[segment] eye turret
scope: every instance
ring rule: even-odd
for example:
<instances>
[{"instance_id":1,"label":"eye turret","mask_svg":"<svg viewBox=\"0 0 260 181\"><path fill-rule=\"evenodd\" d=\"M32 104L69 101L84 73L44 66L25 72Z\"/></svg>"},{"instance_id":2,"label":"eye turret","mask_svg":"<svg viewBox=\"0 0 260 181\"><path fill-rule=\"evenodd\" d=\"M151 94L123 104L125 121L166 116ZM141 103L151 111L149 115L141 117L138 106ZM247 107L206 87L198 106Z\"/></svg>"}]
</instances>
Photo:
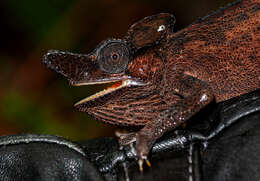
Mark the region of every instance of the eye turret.
<instances>
[{"instance_id":1,"label":"eye turret","mask_svg":"<svg viewBox=\"0 0 260 181\"><path fill-rule=\"evenodd\" d=\"M130 60L130 53L127 45L121 40L110 40L106 42L98 49L97 54L98 63L100 67L104 72L111 73L121 73L125 71Z\"/></svg>"}]
</instances>

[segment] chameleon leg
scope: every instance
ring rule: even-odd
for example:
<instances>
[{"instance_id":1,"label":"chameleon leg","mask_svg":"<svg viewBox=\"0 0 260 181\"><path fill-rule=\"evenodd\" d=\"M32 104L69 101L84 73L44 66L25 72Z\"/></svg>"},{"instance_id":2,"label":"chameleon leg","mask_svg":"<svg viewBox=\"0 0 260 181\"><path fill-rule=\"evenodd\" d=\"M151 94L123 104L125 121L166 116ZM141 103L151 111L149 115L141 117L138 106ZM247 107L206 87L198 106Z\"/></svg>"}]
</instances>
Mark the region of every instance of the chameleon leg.
<instances>
[{"instance_id":1,"label":"chameleon leg","mask_svg":"<svg viewBox=\"0 0 260 181\"><path fill-rule=\"evenodd\" d=\"M169 109L161 113L158 118L153 121L148 123L145 127L138 132L136 138L136 145L137 155L139 159L143 159L147 157L148 153L154 142L166 132L173 129L177 127L196 113L213 100L214 97L210 90L205 89L199 92L195 95L190 96L180 101L174 105Z\"/></svg>"},{"instance_id":2,"label":"chameleon leg","mask_svg":"<svg viewBox=\"0 0 260 181\"><path fill-rule=\"evenodd\" d=\"M214 95L212 91L208 85L204 82L190 75L186 75L182 73L180 73L173 76L176 76L172 79L175 80L171 85L171 92L175 93L180 95L181 99L171 105L168 109L164 111L152 120L147 123L141 130L135 133L135 139L133 139L133 134L129 134L129 136L126 136L119 142L125 145L131 140L136 140L136 154L139 161L140 170L142 170L142 166L144 159L146 162L149 151L156 140L164 134L164 133L177 127L183 123L192 116L198 112L204 107L208 104L214 99ZM146 163L150 166L149 162Z\"/></svg>"}]
</instances>

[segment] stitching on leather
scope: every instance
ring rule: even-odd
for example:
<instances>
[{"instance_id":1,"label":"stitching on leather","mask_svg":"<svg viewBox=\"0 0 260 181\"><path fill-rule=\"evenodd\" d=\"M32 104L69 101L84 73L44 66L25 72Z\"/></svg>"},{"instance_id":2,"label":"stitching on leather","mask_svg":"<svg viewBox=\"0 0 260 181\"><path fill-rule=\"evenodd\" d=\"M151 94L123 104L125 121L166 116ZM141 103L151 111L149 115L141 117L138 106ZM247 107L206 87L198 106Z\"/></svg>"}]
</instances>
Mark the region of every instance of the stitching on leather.
<instances>
[{"instance_id":1,"label":"stitching on leather","mask_svg":"<svg viewBox=\"0 0 260 181\"><path fill-rule=\"evenodd\" d=\"M190 144L188 156L188 179L189 181L193 181L193 168L192 164L193 164L192 160L193 148L193 144Z\"/></svg>"}]
</instances>

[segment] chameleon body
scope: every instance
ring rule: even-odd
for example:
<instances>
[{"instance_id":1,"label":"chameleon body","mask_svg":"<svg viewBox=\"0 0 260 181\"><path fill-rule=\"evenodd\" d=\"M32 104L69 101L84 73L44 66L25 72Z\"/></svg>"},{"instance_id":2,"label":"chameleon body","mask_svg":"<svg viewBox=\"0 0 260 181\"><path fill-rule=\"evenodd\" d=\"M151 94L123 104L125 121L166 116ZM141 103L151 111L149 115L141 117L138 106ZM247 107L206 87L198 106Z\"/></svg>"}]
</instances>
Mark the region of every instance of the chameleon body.
<instances>
[{"instance_id":1,"label":"chameleon body","mask_svg":"<svg viewBox=\"0 0 260 181\"><path fill-rule=\"evenodd\" d=\"M109 39L100 43L94 51L87 55L51 50L44 56L43 61L48 67L60 73L68 78L71 84L76 86L101 83L116 82L113 86L79 102L74 106L81 111L86 112L98 120L111 124L127 127L140 127L139 131L119 135L121 146L136 142L135 148L141 169L143 161L147 159L148 153L154 142L166 132L179 126L212 101L220 102L252 91L260 88L260 0L245 0L236 2L208 16L201 19L180 31L173 32L175 18L172 14L163 13L144 18L131 26L123 39Z\"/></svg>"}]
</instances>

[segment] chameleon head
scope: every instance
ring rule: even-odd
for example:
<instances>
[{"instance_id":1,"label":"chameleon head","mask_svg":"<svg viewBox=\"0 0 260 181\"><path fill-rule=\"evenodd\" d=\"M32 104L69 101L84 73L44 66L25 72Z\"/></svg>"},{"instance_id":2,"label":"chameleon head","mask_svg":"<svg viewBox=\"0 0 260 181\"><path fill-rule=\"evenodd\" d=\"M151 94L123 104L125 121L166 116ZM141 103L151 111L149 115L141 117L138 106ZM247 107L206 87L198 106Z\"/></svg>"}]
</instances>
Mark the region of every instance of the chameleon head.
<instances>
[{"instance_id":1,"label":"chameleon head","mask_svg":"<svg viewBox=\"0 0 260 181\"><path fill-rule=\"evenodd\" d=\"M109 39L102 42L89 54L74 54L74 53L51 50L44 56L43 61L48 67L68 78L71 85L78 86L95 84L114 83L111 87L99 92L76 103L75 106L81 111L87 112L95 118L109 123L121 125L144 125L149 118L153 118L151 113L146 118L138 116L138 113L131 113L130 107L137 109L142 109L132 105L134 99L142 102L146 101L146 107L141 108L152 112L151 108L147 108L154 102L149 103L149 99L154 99L160 103L159 96L154 94L156 87L154 82L159 82L163 65L163 61L160 55L159 49L165 38L168 32L172 30L175 19L171 14L162 13L157 15L145 18L131 26L126 36L122 39Z\"/></svg>"}]
</instances>

